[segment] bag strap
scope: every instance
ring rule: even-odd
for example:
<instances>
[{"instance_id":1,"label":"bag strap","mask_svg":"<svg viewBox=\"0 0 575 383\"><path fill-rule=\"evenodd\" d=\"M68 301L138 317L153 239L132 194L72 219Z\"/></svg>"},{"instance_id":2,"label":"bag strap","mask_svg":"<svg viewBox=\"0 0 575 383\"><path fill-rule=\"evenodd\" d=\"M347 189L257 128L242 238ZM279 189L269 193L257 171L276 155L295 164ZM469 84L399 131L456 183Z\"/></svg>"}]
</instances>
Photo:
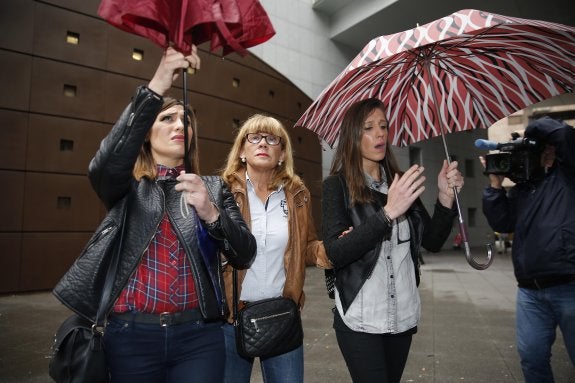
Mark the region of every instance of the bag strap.
<instances>
[{"instance_id":1,"label":"bag strap","mask_svg":"<svg viewBox=\"0 0 575 383\"><path fill-rule=\"evenodd\" d=\"M131 200L126 196L125 206L122 217L120 229L121 230L120 235L117 241L115 250L112 254L108 267L98 310L96 315L95 322L93 329L103 334L103 330L105 326L105 322L107 314L107 309L112 297L113 286L119 263L121 253L123 246L126 223L126 219L130 201Z\"/></svg>"}]
</instances>

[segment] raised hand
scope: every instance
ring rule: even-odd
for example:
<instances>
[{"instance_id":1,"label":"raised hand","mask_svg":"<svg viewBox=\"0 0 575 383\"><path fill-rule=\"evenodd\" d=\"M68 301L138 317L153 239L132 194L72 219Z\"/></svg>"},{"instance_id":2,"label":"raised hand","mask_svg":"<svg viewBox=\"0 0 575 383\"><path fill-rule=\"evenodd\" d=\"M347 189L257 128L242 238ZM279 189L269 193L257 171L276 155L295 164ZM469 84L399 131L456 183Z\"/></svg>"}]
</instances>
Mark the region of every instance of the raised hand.
<instances>
[{"instance_id":1,"label":"raised hand","mask_svg":"<svg viewBox=\"0 0 575 383\"><path fill-rule=\"evenodd\" d=\"M164 95L172 86L173 83L177 78L181 69L191 68L196 70L200 68L200 59L197 53L197 48L194 44L190 55L186 56L170 47L165 51L153 77L148 86L149 89L160 95Z\"/></svg>"},{"instance_id":2,"label":"raised hand","mask_svg":"<svg viewBox=\"0 0 575 383\"><path fill-rule=\"evenodd\" d=\"M388 191L388 199L384 209L390 219L394 219L405 213L417 198L422 194L425 189L424 183L425 179L423 175L424 168L418 165L413 165L400 177L396 174L392 183Z\"/></svg>"}]
</instances>

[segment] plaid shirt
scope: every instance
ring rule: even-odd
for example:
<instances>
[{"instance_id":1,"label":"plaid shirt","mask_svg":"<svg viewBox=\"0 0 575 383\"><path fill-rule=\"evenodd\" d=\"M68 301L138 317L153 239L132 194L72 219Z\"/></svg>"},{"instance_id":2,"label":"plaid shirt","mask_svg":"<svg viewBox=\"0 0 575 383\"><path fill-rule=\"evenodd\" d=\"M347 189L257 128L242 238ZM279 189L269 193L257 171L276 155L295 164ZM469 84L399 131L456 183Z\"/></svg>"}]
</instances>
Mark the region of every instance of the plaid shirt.
<instances>
[{"instance_id":1,"label":"plaid shirt","mask_svg":"<svg viewBox=\"0 0 575 383\"><path fill-rule=\"evenodd\" d=\"M190 262L178 240L166 213L163 218L154 237L146 250L140 263L116 302L113 311L119 313L131 311L151 313L178 312L198 307L198 299L192 274ZM165 177L177 177L184 167L170 168L158 164L158 178Z\"/></svg>"}]
</instances>

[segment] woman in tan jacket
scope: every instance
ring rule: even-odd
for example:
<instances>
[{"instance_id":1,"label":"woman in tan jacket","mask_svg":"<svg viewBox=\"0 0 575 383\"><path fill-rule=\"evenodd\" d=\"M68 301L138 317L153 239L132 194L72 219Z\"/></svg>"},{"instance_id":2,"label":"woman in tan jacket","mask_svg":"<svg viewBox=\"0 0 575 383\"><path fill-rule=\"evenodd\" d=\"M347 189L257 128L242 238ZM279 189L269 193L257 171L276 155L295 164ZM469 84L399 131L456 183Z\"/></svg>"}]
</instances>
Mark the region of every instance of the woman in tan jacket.
<instances>
[{"instance_id":1,"label":"woman in tan jacket","mask_svg":"<svg viewBox=\"0 0 575 383\"><path fill-rule=\"evenodd\" d=\"M248 270L238 270L238 292L240 307L242 303L281 296L293 299L302 309L304 302L303 289L306 265L329 266L323 244L317 238L311 212L310 194L303 182L294 172L291 142L286 130L276 118L255 114L242 125L229 155L222 176L233 194L244 219L255 236L258 248L256 258ZM263 375L266 382L303 382L303 345L294 350L280 355L260 360ZM224 331L226 342L226 359L225 382L249 382L254 360L242 358L236 350L233 324L226 324ZM232 287L232 265L225 265L224 276L227 302L231 313L233 300ZM233 322L230 314L229 323Z\"/></svg>"}]
</instances>

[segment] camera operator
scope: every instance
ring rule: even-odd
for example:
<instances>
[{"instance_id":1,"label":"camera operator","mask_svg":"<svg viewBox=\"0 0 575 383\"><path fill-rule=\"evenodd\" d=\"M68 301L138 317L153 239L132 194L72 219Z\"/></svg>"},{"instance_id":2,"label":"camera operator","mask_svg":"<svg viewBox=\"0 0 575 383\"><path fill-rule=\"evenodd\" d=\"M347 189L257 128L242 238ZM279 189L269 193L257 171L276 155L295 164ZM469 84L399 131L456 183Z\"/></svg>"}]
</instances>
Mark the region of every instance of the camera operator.
<instances>
[{"instance_id":1,"label":"camera operator","mask_svg":"<svg viewBox=\"0 0 575 383\"><path fill-rule=\"evenodd\" d=\"M499 232L514 232L512 255L515 276L518 282L518 290L516 304L516 340L524 378L527 383L554 382L550 361L552 345L555 341L557 325L561 330L571 362L575 365L575 128L547 116L530 122L524 133L526 137L541 144L540 165L544 168L541 177L516 184L507 194L502 187L504 175L489 174L490 186L485 189L483 197L483 211L492 229ZM481 162L485 167L485 159L480 157Z\"/></svg>"}]
</instances>

